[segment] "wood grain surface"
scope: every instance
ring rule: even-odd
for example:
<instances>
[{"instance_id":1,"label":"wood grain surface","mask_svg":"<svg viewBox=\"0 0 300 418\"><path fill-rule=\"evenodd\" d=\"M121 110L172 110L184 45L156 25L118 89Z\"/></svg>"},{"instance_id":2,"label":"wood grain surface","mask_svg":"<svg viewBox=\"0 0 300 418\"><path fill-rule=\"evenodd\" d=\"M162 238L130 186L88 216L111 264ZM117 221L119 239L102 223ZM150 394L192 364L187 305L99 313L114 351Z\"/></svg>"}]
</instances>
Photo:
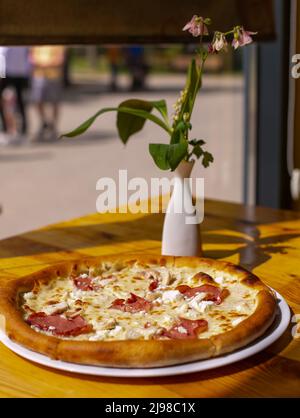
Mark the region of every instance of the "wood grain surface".
<instances>
[{"instance_id":1,"label":"wood grain surface","mask_svg":"<svg viewBox=\"0 0 300 418\"><path fill-rule=\"evenodd\" d=\"M256 397L277 396L300 397L300 341L292 337L293 323L281 338L266 350L245 360L218 369L176 377L125 379L119 378L91 377L61 372L36 365L17 356L0 343L0 397L127 397ZM205 220L202 226L204 256L235 262L255 272L267 284L279 291L286 299L292 311L292 315L300 314L300 213L250 207L214 201L207 201L205 207ZM51 226L18 236L0 241L0 282L31 273L52 264L88 256L133 252L160 254L163 214L94 214Z\"/></svg>"}]
</instances>

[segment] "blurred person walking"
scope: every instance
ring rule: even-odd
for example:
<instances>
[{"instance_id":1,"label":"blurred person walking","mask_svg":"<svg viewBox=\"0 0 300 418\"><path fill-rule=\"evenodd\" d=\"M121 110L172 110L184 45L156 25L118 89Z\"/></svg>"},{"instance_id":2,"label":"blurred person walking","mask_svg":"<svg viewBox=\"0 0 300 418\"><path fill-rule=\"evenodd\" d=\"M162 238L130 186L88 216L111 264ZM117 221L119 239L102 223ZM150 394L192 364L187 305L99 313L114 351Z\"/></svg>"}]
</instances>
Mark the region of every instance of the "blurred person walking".
<instances>
[{"instance_id":1,"label":"blurred person walking","mask_svg":"<svg viewBox=\"0 0 300 418\"><path fill-rule=\"evenodd\" d=\"M128 68L132 78L130 90L133 91L143 90L145 87L145 82L147 74L149 69L145 59L145 53L144 47L136 45L132 45L125 50L126 59Z\"/></svg>"},{"instance_id":2,"label":"blurred person walking","mask_svg":"<svg viewBox=\"0 0 300 418\"><path fill-rule=\"evenodd\" d=\"M32 95L32 99L35 104L40 120L41 125L37 136L37 140L55 140L58 136L58 132L57 128L59 116L61 96L62 94L63 74L65 55L65 46L40 46L31 48L30 58L32 66L32 79L31 83Z\"/></svg>"},{"instance_id":3,"label":"blurred person walking","mask_svg":"<svg viewBox=\"0 0 300 418\"><path fill-rule=\"evenodd\" d=\"M106 51L107 53L107 57L109 62L111 75L110 86L111 91L116 91L118 88L117 82L117 78L121 60L120 47L114 45L110 45L112 46L107 47Z\"/></svg>"},{"instance_id":4,"label":"blurred person walking","mask_svg":"<svg viewBox=\"0 0 300 418\"><path fill-rule=\"evenodd\" d=\"M29 56L29 49L26 47L8 47L4 49L5 63L5 78L1 79L0 89L1 97L1 102L0 111L3 131L8 134L8 142L17 143L21 142L24 140L28 130L26 106L26 102L24 99L24 91L28 84L30 71ZM18 114L20 117L20 128L19 125Z\"/></svg>"}]
</instances>

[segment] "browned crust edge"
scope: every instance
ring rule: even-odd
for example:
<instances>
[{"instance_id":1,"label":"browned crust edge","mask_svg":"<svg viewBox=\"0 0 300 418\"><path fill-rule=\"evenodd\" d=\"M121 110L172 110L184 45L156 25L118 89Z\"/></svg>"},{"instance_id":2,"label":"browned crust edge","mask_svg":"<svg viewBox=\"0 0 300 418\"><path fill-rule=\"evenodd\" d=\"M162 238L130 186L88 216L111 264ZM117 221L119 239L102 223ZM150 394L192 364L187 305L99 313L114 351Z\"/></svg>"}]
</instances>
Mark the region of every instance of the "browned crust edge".
<instances>
[{"instance_id":1,"label":"browned crust edge","mask_svg":"<svg viewBox=\"0 0 300 418\"><path fill-rule=\"evenodd\" d=\"M77 262L68 262L48 268L25 277L14 280L10 280L0 288L0 312L4 315L6 332L10 339L32 350L46 355L52 358L76 363L114 367L160 367L205 359L233 351L246 345L261 336L273 322L276 312L276 303L275 298L269 288L262 283L258 277L238 266L227 262L195 257L172 257L132 254L128 255L105 256L83 259ZM73 269L81 270L87 267L97 266L102 261L119 261L128 263L138 261L145 264L150 263L173 266L205 267L211 271L215 270L233 274L245 285L258 290L257 305L254 313L231 330L207 339L191 340L105 341L94 342L88 341L68 341L38 333L25 323L20 312L17 308L18 298L20 293L31 290L36 281L47 282L58 276L69 275Z\"/></svg>"}]
</instances>

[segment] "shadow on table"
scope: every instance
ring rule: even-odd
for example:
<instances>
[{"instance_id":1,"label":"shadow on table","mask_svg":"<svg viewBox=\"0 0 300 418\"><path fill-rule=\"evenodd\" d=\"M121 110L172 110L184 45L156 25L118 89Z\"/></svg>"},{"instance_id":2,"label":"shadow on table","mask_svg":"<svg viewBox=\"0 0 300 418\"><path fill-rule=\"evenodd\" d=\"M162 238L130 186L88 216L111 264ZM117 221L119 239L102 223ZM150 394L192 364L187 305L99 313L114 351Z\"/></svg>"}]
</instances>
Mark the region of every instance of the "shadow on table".
<instances>
[{"instance_id":1,"label":"shadow on table","mask_svg":"<svg viewBox=\"0 0 300 418\"><path fill-rule=\"evenodd\" d=\"M287 254L289 249L294 247L288 245L288 241L300 237L300 235L298 231L291 233L286 233L269 237L261 237L261 233L257 227L253 227L252 229L247 231L248 238L243 237L239 238L226 235L214 234L205 235L204 243L225 244L240 244L239 248L231 250L231 249L214 250L205 252L205 256L211 258L226 258L238 254L239 258L238 264L251 271L271 259L273 254Z\"/></svg>"},{"instance_id":2,"label":"shadow on table","mask_svg":"<svg viewBox=\"0 0 300 418\"><path fill-rule=\"evenodd\" d=\"M120 219L115 222L101 223L101 216L107 215L99 215L99 222L76 226L67 224L62 227L52 227L27 233L1 241L0 246L0 259L4 258L36 255L55 252L70 253L86 248L98 247L133 242L137 242L136 248L131 250L143 250L144 248L139 248L138 242L146 240L160 242L164 216L163 214L150 214L131 220L127 220L127 214L124 214L125 222ZM258 226L247 223L239 222L233 225L232 219L215 219L209 216L203 225L203 240L204 244L220 245L221 249L217 249L205 251L204 256L212 258L226 258L237 254L239 258L239 264L250 270L270 260L273 254L284 254L292 247L288 242L300 236L299 229L281 227L279 233L272 236L262 237ZM227 229L239 232L240 236L217 232L223 229ZM225 244L234 245L237 248L223 249Z\"/></svg>"},{"instance_id":3,"label":"shadow on table","mask_svg":"<svg viewBox=\"0 0 300 418\"><path fill-rule=\"evenodd\" d=\"M0 263L2 258L21 257L39 255L57 252L71 252L90 247L119 244L135 241L149 240L158 241L160 240L163 218L163 214L153 214L129 221L127 219L127 214L123 214L126 221L122 221L122 214L119 221L106 223L101 223L101 217L106 215L99 215L99 223L92 223L84 225L74 226L74 225L59 227L51 227L26 233L13 237L5 239L0 242Z\"/></svg>"},{"instance_id":4,"label":"shadow on table","mask_svg":"<svg viewBox=\"0 0 300 418\"><path fill-rule=\"evenodd\" d=\"M140 385L171 385L184 384L207 381L234 375L248 370L253 368L253 372L250 377L252 388L255 381L255 374L264 373L264 369L268 368L268 373L270 376L270 385L276 385L276 379L281 375L283 363L285 359L279 355L292 340L291 332L292 324L285 332L280 339L265 350L244 360L225 366L210 370L182 375L165 377L135 378L98 377L59 371L55 372L70 377L76 377L83 381L90 382L98 382L111 384ZM247 381L246 379L241 382L243 388L236 387L234 391L223 389L222 396L230 397L231 396L245 396L247 389ZM300 361L289 359L289 371L290 377L296 380L300 372ZM180 396L192 397L203 396L201 392L201 386L199 386L199 394L195 393L193 388L193 393L188 393L188 387L186 393L179 389L177 394ZM54 370L44 366L38 366L45 370ZM265 388L264 396L268 396L268 387ZM212 390L211 396L215 396ZM274 374L274 381L271 379ZM176 386L173 391L176 393ZM270 391L269 396L273 395ZM133 392L132 397L136 396ZM207 390L204 396L207 396Z\"/></svg>"}]
</instances>

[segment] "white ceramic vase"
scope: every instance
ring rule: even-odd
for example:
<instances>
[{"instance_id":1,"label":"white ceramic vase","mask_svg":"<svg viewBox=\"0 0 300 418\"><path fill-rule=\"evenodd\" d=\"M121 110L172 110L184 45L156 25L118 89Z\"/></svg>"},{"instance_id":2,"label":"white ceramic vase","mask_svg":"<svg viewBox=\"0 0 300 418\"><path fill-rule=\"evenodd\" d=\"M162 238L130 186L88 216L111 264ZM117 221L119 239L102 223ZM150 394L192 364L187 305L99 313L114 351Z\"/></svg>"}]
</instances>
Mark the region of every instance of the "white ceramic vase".
<instances>
[{"instance_id":1,"label":"white ceramic vase","mask_svg":"<svg viewBox=\"0 0 300 418\"><path fill-rule=\"evenodd\" d=\"M193 215L193 206L192 195L189 181L194 162L190 162L182 161L174 172L174 185L172 194L166 212L164 221L162 241L162 255L181 256L198 256L202 255L200 228L200 224L190 223L192 224L187 223L187 219Z\"/></svg>"}]
</instances>

